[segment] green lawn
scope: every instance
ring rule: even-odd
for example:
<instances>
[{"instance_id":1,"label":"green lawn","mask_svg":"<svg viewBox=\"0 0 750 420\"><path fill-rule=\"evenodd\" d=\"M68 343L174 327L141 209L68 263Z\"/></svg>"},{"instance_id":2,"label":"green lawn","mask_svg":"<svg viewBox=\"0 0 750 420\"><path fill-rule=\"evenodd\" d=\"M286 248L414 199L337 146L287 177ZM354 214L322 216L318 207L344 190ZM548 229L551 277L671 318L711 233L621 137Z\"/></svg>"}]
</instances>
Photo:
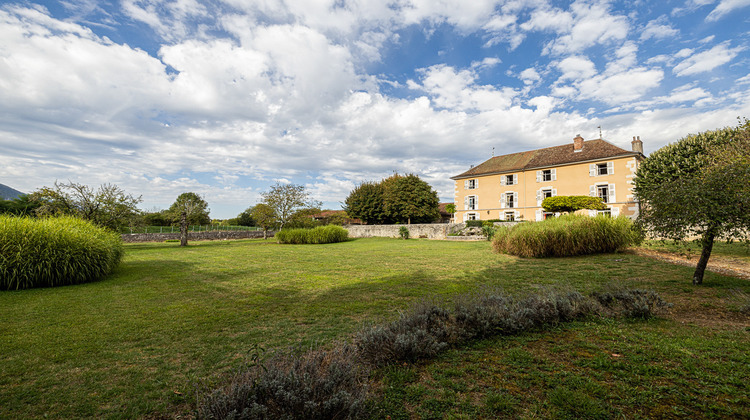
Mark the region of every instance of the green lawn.
<instances>
[{"instance_id":1,"label":"green lawn","mask_svg":"<svg viewBox=\"0 0 750 420\"><path fill-rule=\"evenodd\" d=\"M417 240L361 239L330 245L281 245L263 240L194 242L185 250L172 243L126 245L126 257L116 272L103 281L75 286L0 293L0 418L113 418L166 417L191 414L196 386L209 386L245 359L254 343L267 348L320 344L353 334L365 323L388 320L421 296L457 294L482 285L499 285L514 293L526 293L542 287L570 287L587 293L611 282L655 289L675 305L673 316L648 322L600 320L566 325L555 330L475 343L465 350L450 350L435 362L378 372L376 413L397 418L457 417L581 417L575 402L580 400L587 413L605 418L628 412L628 404L645 404L644 417L667 417L706 412L708 417L750 417L750 392L746 379L750 370L750 319L739 311L750 291L749 281L708 273L701 288L691 286L692 269L628 254L556 259L521 259L493 254L488 243Z\"/></svg>"}]
</instances>

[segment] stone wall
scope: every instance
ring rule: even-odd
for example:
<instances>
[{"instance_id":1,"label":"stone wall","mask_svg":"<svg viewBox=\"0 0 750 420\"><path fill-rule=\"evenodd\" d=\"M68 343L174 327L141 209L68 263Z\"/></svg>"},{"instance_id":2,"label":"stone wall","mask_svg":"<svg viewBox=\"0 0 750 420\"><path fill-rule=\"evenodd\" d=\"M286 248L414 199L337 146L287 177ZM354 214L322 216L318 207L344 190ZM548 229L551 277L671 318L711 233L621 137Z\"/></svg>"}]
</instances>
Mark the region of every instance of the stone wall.
<instances>
[{"instance_id":1,"label":"stone wall","mask_svg":"<svg viewBox=\"0 0 750 420\"><path fill-rule=\"evenodd\" d=\"M188 232L188 241L207 240L247 239L250 238L263 238L263 231L210 231L206 232ZM138 234L125 234L121 235L123 242L129 243L146 242L163 242L167 240L180 240L180 233L140 233ZM269 238L274 236L274 232L268 231Z\"/></svg>"},{"instance_id":2,"label":"stone wall","mask_svg":"<svg viewBox=\"0 0 750 420\"><path fill-rule=\"evenodd\" d=\"M342 226L349 231L349 237L354 238L379 237L388 237L399 238L399 229L402 227L408 227L410 239L411 238L445 239L449 233L457 232L463 228L464 224L412 224L408 225L401 224L397 225L348 225Z\"/></svg>"}]
</instances>

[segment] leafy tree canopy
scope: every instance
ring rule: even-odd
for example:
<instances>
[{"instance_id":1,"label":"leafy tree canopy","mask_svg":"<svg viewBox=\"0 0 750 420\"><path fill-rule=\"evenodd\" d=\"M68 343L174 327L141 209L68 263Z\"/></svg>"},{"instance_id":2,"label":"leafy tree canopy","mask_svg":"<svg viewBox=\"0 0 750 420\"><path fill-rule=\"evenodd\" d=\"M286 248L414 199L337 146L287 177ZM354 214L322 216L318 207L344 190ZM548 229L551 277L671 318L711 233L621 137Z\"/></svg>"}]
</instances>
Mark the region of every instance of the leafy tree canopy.
<instances>
[{"instance_id":1,"label":"leafy tree canopy","mask_svg":"<svg viewBox=\"0 0 750 420\"><path fill-rule=\"evenodd\" d=\"M750 123L746 120L734 128L724 128L688 136L653 153L641 164L635 180L635 194L644 205L639 218L643 227L660 236L677 240L692 236L701 237L702 252L693 277L693 284L702 284L704 271L711 253L714 240L718 238L739 239L745 238L750 227Z\"/></svg>"},{"instance_id":2,"label":"leafy tree canopy","mask_svg":"<svg viewBox=\"0 0 750 420\"><path fill-rule=\"evenodd\" d=\"M257 226L260 226L264 231L264 240L266 237L267 231L274 228L277 222L276 211L272 207L264 203L260 203L249 209L251 217L255 220Z\"/></svg>"},{"instance_id":3,"label":"leafy tree canopy","mask_svg":"<svg viewBox=\"0 0 750 420\"><path fill-rule=\"evenodd\" d=\"M179 222L182 212L186 214L188 225L198 225L211 223L210 222L208 203L199 195L192 192L187 192L179 195L175 201L166 212L172 221Z\"/></svg>"},{"instance_id":4,"label":"leafy tree canopy","mask_svg":"<svg viewBox=\"0 0 750 420\"><path fill-rule=\"evenodd\" d=\"M53 187L44 187L31 194L28 199L38 206L35 210L35 214L39 216L52 215L72 215L92 222L99 226L115 230L119 230L135 221L140 212L137 206L142 200L140 196L136 197L126 193L115 184L103 184L96 190L88 186L71 182L66 184L55 182Z\"/></svg>"},{"instance_id":5,"label":"leafy tree canopy","mask_svg":"<svg viewBox=\"0 0 750 420\"><path fill-rule=\"evenodd\" d=\"M275 212L277 221L280 228L289 222L294 213L304 208L320 208L322 204L311 199L308 193L303 185L275 183L268 191L261 194L264 203L271 207Z\"/></svg>"},{"instance_id":6,"label":"leafy tree canopy","mask_svg":"<svg viewBox=\"0 0 750 420\"><path fill-rule=\"evenodd\" d=\"M350 217L357 218L366 223L430 223L439 218L439 202L437 194L430 185L420 179L417 175L409 174L404 176L396 174L377 183L367 182L361 184L350 193L345 202L345 210Z\"/></svg>"},{"instance_id":7,"label":"leafy tree canopy","mask_svg":"<svg viewBox=\"0 0 750 420\"><path fill-rule=\"evenodd\" d=\"M256 226L256 222L252 215L253 208L251 207L239 214L235 220L239 226Z\"/></svg>"},{"instance_id":8,"label":"leafy tree canopy","mask_svg":"<svg viewBox=\"0 0 750 420\"><path fill-rule=\"evenodd\" d=\"M546 212L557 212L572 213L582 209L595 210L604 210L607 208L600 197L582 196L557 196L553 197L548 197L543 200L542 206Z\"/></svg>"},{"instance_id":9,"label":"leafy tree canopy","mask_svg":"<svg viewBox=\"0 0 750 420\"><path fill-rule=\"evenodd\" d=\"M0 213L4 213L22 216L33 216L37 208L41 206L41 203L31 200L29 195L25 194L11 200L4 200L0 199Z\"/></svg>"}]
</instances>

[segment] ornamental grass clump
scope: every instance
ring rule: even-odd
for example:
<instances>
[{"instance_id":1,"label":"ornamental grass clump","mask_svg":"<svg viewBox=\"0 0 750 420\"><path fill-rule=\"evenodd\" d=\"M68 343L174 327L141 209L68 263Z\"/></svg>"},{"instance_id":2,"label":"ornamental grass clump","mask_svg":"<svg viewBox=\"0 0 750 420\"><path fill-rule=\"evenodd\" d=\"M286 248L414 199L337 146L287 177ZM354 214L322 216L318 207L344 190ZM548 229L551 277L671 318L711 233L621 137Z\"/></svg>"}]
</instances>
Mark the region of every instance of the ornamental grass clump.
<instances>
[{"instance_id":1,"label":"ornamental grass clump","mask_svg":"<svg viewBox=\"0 0 750 420\"><path fill-rule=\"evenodd\" d=\"M348 237L348 231L340 226L330 225L316 227L311 229L285 229L276 233L275 237L279 243L288 244L321 244L341 242L346 241Z\"/></svg>"},{"instance_id":2,"label":"ornamental grass clump","mask_svg":"<svg viewBox=\"0 0 750 420\"><path fill-rule=\"evenodd\" d=\"M544 220L540 222L519 224L512 227L499 228L494 235L493 244L494 251L524 257L560 257L614 252L629 246L639 244L642 240L642 236L631 220L625 217L610 218L604 215L593 217L572 214Z\"/></svg>"},{"instance_id":3,"label":"ornamental grass clump","mask_svg":"<svg viewBox=\"0 0 750 420\"><path fill-rule=\"evenodd\" d=\"M112 271L119 262L123 254L123 245L119 234L98 227L87 221L71 217L66 217L35 219L0 215L0 289L11 290L56 286L84 283L99 279Z\"/></svg>"}]
</instances>

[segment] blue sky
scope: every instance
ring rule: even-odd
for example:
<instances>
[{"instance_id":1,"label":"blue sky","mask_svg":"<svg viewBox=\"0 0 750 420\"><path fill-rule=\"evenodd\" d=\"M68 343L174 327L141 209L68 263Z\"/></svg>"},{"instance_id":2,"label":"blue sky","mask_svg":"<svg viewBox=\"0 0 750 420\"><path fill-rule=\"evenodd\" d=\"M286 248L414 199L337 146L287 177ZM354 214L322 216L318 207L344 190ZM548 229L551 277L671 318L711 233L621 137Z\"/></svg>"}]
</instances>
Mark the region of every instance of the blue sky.
<instances>
[{"instance_id":1,"label":"blue sky","mask_svg":"<svg viewBox=\"0 0 750 420\"><path fill-rule=\"evenodd\" d=\"M585 139L602 138L627 149L633 136L640 136L648 153L689 134L735 124L738 116L750 117L750 0L608 1L372 0L175 0L67 1L2 1L0 11L0 182L25 192L66 180L94 186L111 182L143 198L143 209L167 208L181 192L192 191L205 196L214 218L230 218L259 201L260 194L276 182L302 184L328 208L337 208L359 182L381 179L395 172L418 174L437 190L443 202L453 200L452 176L495 155L569 143L579 132Z\"/></svg>"}]
</instances>

